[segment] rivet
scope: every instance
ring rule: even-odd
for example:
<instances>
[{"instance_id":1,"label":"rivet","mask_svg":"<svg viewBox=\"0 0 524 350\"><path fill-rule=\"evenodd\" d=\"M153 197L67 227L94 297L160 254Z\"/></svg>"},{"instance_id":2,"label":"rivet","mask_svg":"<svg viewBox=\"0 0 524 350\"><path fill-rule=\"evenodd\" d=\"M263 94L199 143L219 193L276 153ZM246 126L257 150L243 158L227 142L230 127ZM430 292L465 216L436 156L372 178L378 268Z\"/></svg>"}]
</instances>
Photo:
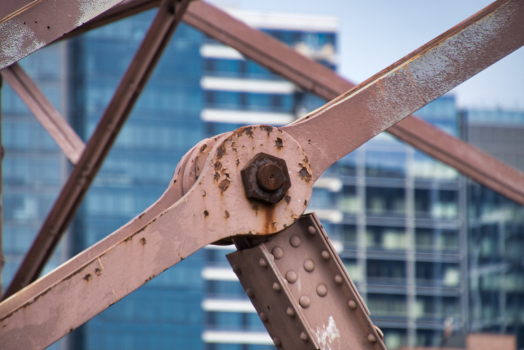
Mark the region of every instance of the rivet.
<instances>
[{"instance_id":1,"label":"rivet","mask_svg":"<svg viewBox=\"0 0 524 350\"><path fill-rule=\"evenodd\" d=\"M259 316L260 318L263 322L267 322L268 320L268 318L266 314L262 312Z\"/></svg>"},{"instance_id":2,"label":"rivet","mask_svg":"<svg viewBox=\"0 0 524 350\"><path fill-rule=\"evenodd\" d=\"M384 339L384 335L380 328L375 325L374 326L374 327L376 330L379 336L383 339Z\"/></svg>"},{"instance_id":3,"label":"rivet","mask_svg":"<svg viewBox=\"0 0 524 350\"><path fill-rule=\"evenodd\" d=\"M374 334L369 334L368 337L368 341L372 343L375 343L376 342L376 338Z\"/></svg>"},{"instance_id":4,"label":"rivet","mask_svg":"<svg viewBox=\"0 0 524 350\"><path fill-rule=\"evenodd\" d=\"M350 300L348 303L349 307L352 309L356 309L356 304L354 300Z\"/></svg>"},{"instance_id":5,"label":"rivet","mask_svg":"<svg viewBox=\"0 0 524 350\"><path fill-rule=\"evenodd\" d=\"M292 309L294 308L288 307L286 311L287 315L291 317L294 317L295 315L295 311Z\"/></svg>"},{"instance_id":6,"label":"rivet","mask_svg":"<svg viewBox=\"0 0 524 350\"><path fill-rule=\"evenodd\" d=\"M305 332L301 332L300 335L300 339L304 341L305 342L309 341L308 340L308 336Z\"/></svg>"},{"instance_id":7,"label":"rivet","mask_svg":"<svg viewBox=\"0 0 524 350\"><path fill-rule=\"evenodd\" d=\"M280 284L279 284L276 282L274 282L272 287L273 289L274 290L278 292L281 291L281 287Z\"/></svg>"},{"instance_id":8,"label":"rivet","mask_svg":"<svg viewBox=\"0 0 524 350\"><path fill-rule=\"evenodd\" d=\"M236 265L233 265L233 270L236 275L237 275L241 274L241 270L238 265L234 264Z\"/></svg>"},{"instance_id":9,"label":"rivet","mask_svg":"<svg viewBox=\"0 0 524 350\"><path fill-rule=\"evenodd\" d=\"M283 256L283 252L282 248L278 247L274 247L272 251L272 255L273 255L275 259L281 259Z\"/></svg>"},{"instance_id":10,"label":"rivet","mask_svg":"<svg viewBox=\"0 0 524 350\"><path fill-rule=\"evenodd\" d=\"M304 269L308 272L312 272L314 270L315 266L313 261L309 259L305 261L303 265Z\"/></svg>"},{"instance_id":11,"label":"rivet","mask_svg":"<svg viewBox=\"0 0 524 350\"><path fill-rule=\"evenodd\" d=\"M322 297L326 296L328 291L326 286L323 284L319 284L321 285L318 285L316 290L318 295Z\"/></svg>"},{"instance_id":12,"label":"rivet","mask_svg":"<svg viewBox=\"0 0 524 350\"><path fill-rule=\"evenodd\" d=\"M268 265L268 264L266 260L267 259L261 258L259 261L260 266L265 267L269 266Z\"/></svg>"},{"instance_id":13,"label":"rivet","mask_svg":"<svg viewBox=\"0 0 524 350\"><path fill-rule=\"evenodd\" d=\"M301 240L299 236L298 235L294 235L290 238L290 242L291 246L295 247L295 248L300 246L301 242Z\"/></svg>"},{"instance_id":14,"label":"rivet","mask_svg":"<svg viewBox=\"0 0 524 350\"><path fill-rule=\"evenodd\" d=\"M321 253L322 258L327 261L328 260L330 259L330 254L325 250L324 249Z\"/></svg>"},{"instance_id":15,"label":"rivet","mask_svg":"<svg viewBox=\"0 0 524 350\"><path fill-rule=\"evenodd\" d=\"M338 274L337 274L334 279L337 284L339 284L339 285L343 283L343 278Z\"/></svg>"},{"instance_id":16,"label":"rivet","mask_svg":"<svg viewBox=\"0 0 524 350\"><path fill-rule=\"evenodd\" d=\"M317 231L315 227L313 226L309 226L308 229L309 234L314 235L318 232Z\"/></svg>"},{"instance_id":17,"label":"rivet","mask_svg":"<svg viewBox=\"0 0 524 350\"><path fill-rule=\"evenodd\" d=\"M275 346L279 347L281 346L281 342L276 336L275 338L274 336L273 341L275 345Z\"/></svg>"},{"instance_id":18,"label":"rivet","mask_svg":"<svg viewBox=\"0 0 524 350\"><path fill-rule=\"evenodd\" d=\"M301 296L299 299L299 304L304 308L308 308L310 305L310 299L306 296Z\"/></svg>"},{"instance_id":19,"label":"rivet","mask_svg":"<svg viewBox=\"0 0 524 350\"><path fill-rule=\"evenodd\" d=\"M297 274L293 271L288 271L285 276L287 281L290 283L292 283L296 282L297 278Z\"/></svg>"},{"instance_id":20,"label":"rivet","mask_svg":"<svg viewBox=\"0 0 524 350\"><path fill-rule=\"evenodd\" d=\"M254 298L254 294L252 290L249 288L247 288L246 291L246 295L250 298Z\"/></svg>"}]
</instances>

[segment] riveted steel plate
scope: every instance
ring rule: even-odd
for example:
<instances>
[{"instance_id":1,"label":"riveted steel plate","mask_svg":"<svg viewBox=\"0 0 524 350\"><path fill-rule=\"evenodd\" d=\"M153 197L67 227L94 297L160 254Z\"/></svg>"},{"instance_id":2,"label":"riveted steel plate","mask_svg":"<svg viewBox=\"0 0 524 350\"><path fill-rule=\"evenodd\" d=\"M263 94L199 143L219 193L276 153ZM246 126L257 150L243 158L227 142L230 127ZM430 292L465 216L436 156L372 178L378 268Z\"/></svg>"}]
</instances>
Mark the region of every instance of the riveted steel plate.
<instances>
[{"instance_id":1,"label":"riveted steel plate","mask_svg":"<svg viewBox=\"0 0 524 350\"><path fill-rule=\"evenodd\" d=\"M293 225L255 247L232 253L227 256L235 272L272 338L278 338L279 349L319 349L326 350L353 349L386 349L382 339L369 318L369 312L315 214L309 214L303 216ZM293 308L293 318L288 315L288 307Z\"/></svg>"}]
</instances>

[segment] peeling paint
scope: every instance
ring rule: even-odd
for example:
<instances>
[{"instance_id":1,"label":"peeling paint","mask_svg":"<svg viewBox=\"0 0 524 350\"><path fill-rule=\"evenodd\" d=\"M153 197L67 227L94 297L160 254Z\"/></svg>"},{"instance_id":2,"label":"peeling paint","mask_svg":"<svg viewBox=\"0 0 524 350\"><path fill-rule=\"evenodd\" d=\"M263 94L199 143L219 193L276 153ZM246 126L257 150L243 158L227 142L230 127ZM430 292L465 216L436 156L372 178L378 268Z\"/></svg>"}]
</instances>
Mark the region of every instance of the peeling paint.
<instances>
[{"instance_id":1,"label":"peeling paint","mask_svg":"<svg viewBox=\"0 0 524 350\"><path fill-rule=\"evenodd\" d=\"M79 26L102 13L106 11L121 1L122 0L99 0L95 1L89 0L79 0L78 3L80 13L81 13L75 25Z\"/></svg>"},{"instance_id":2,"label":"peeling paint","mask_svg":"<svg viewBox=\"0 0 524 350\"><path fill-rule=\"evenodd\" d=\"M0 49L0 67L5 67L19 60L47 44L45 41L39 40L33 30L27 26L22 21L15 19L13 19L0 24L0 34L2 37L2 46Z\"/></svg>"},{"instance_id":3,"label":"peeling paint","mask_svg":"<svg viewBox=\"0 0 524 350\"><path fill-rule=\"evenodd\" d=\"M331 350L340 349L340 339L341 335L332 316L330 316L328 320L328 325L323 324L321 328L317 326L315 334L319 345L320 349L325 350ZM337 347L333 347L336 340Z\"/></svg>"}]
</instances>

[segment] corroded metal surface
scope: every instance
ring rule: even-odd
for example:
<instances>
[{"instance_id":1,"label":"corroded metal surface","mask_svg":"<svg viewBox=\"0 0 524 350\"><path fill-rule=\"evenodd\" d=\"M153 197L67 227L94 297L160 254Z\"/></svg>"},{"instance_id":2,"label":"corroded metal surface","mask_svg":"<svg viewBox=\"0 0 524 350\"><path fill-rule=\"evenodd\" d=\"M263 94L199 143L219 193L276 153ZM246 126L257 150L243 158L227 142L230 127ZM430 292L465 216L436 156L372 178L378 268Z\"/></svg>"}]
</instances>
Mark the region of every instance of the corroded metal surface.
<instances>
[{"instance_id":1,"label":"corroded metal surface","mask_svg":"<svg viewBox=\"0 0 524 350\"><path fill-rule=\"evenodd\" d=\"M325 233L321 224L313 213L301 217L295 224L255 247L228 254L228 259L263 323L278 349L320 349L324 350L347 349L385 349L382 338L368 316L369 311Z\"/></svg>"},{"instance_id":2,"label":"corroded metal surface","mask_svg":"<svg viewBox=\"0 0 524 350\"><path fill-rule=\"evenodd\" d=\"M174 0L165 0L161 6L115 93L86 146L85 150L72 172L45 220L30 249L6 292L6 296L11 295L33 281L37 279L44 266L75 213L110 149L155 66L160 56L181 19L188 5L188 1L178 2Z\"/></svg>"},{"instance_id":3,"label":"corroded metal surface","mask_svg":"<svg viewBox=\"0 0 524 350\"><path fill-rule=\"evenodd\" d=\"M32 284L0 304L0 342L4 349L28 349L45 347L105 309L148 281L202 247L213 242L235 235L263 235L272 234L292 225L304 211L311 195L313 182L303 176L303 167L310 173L310 168L302 149L297 142L279 129L265 126L251 126L242 128L217 140L205 163L202 173L189 191L180 199L146 223L143 213L131 223L135 229L122 228L104 240L62 265L58 270ZM246 199L239 171L259 152L287 159L292 185L287 194L289 198L274 205L265 205ZM180 194L180 188L177 180L184 173L180 167L170 187ZM29 337L27 331L32 327L36 327ZM280 138L278 148L275 141ZM186 161L186 167L191 163Z\"/></svg>"},{"instance_id":4,"label":"corroded metal surface","mask_svg":"<svg viewBox=\"0 0 524 350\"><path fill-rule=\"evenodd\" d=\"M302 88L326 100L331 100L357 86L344 79L328 68L307 58L266 34L243 23L215 7L202 1L191 5L184 18L185 22L215 39L238 50L245 56L285 77ZM389 133L412 146L442 162L455 168L463 174L519 203L524 206L524 174L509 165L454 137L425 121L414 116L410 116L387 129Z\"/></svg>"},{"instance_id":5,"label":"corroded metal surface","mask_svg":"<svg viewBox=\"0 0 524 350\"><path fill-rule=\"evenodd\" d=\"M0 70L8 66L67 33L114 6L123 0L37 0L30 3L6 17L0 20Z\"/></svg>"},{"instance_id":6,"label":"corroded metal surface","mask_svg":"<svg viewBox=\"0 0 524 350\"><path fill-rule=\"evenodd\" d=\"M314 180L318 178L329 166L370 139L487 67L524 45L524 2L519 0L509 0L496 2L440 36L361 84L292 124L284 128L302 144L312 164Z\"/></svg>"},{"instance_id":7,"label":"corroded metal surface","mask_svg":"<svg viewBox=\"0 0 524 350\"><path fill-rule=\"evenodd\" d=\"M47 99L37 86L18 63L14 64L1 71L2 76L5 80L17 94L58 145L72 164L76 164L82 153L85 147L84 143L64 118Z\"/></svg>"},{"instance_id":8,"label":"corroded metal surface","mask_svg":"<svg viewBox=\"0 0 524 350\"><path fill-rule=\"evenodd\" d=\"M267 204L274 204L282 200L291 186L288 170L285 160L277 157L274 157L265 153L258 153L241 171L241 175L246 195L249 198ZM279 141L279 137L275 141L275 146L280 148Z\"/></svg>"}]
</instances>

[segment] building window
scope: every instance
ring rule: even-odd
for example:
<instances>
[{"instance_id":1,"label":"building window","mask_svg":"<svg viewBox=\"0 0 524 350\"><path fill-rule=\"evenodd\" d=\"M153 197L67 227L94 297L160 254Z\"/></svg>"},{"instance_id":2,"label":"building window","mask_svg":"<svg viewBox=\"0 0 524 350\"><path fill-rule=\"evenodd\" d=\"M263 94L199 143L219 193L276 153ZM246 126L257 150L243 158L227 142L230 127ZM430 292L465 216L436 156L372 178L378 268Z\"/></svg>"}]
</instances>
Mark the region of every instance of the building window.
<instances>
[{"instance_id":1,"label":"building window","mask_svg":"<svg viewBox=\"0 0 524 350\"><path fill-rule=\"evenodd\" d=\"M216 92L214 91L206 91L205 94L205 103L208 105L214 105L217 101Z\"/></svg>"}]
</instances>

